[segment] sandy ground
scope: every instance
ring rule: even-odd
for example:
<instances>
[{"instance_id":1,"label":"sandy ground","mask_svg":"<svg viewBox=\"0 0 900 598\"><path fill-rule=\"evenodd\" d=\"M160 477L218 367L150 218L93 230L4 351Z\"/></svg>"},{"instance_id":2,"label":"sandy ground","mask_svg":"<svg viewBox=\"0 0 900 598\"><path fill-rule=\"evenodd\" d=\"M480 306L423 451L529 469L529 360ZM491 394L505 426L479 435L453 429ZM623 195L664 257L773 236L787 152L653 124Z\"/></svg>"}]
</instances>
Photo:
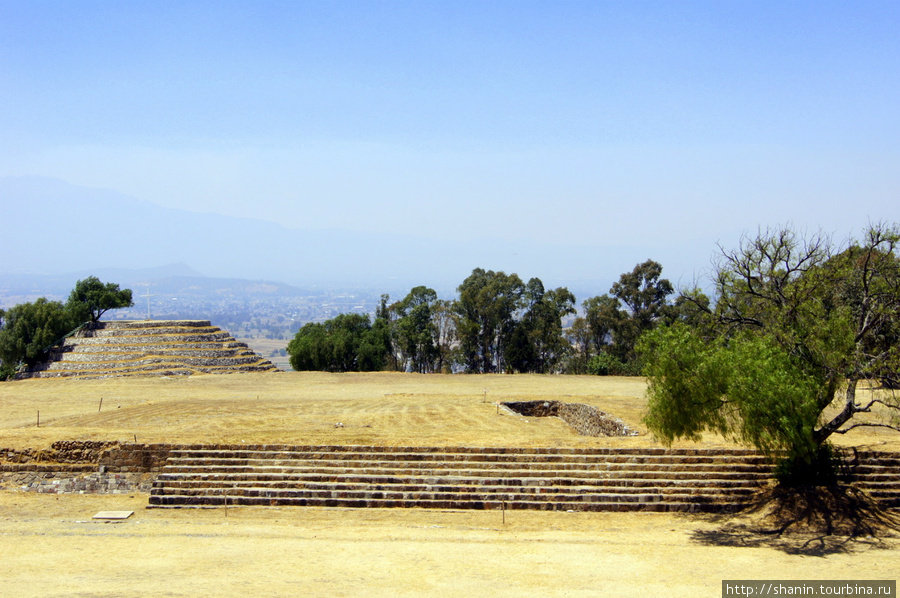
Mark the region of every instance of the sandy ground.
<instances>
[{"instance_id":1,"label":"sandy ground","mask_svg":"<svg viewBox=\"0 0 900 598\"><path fill-rule=\"evenodd\" d=\"M57 496L0 492L0 532L4 554L0 562L0 596L390 596L633 596L690 597L721 596L722 579L896 579L900 558L897 542L861 539L823 550L816 537L794 538L788 547L748 543L748 538L718 538L723 519L709 516L638 513L550 513L511 511L504 513L467 511L231 508L202 510L146 510L146 496ZM134 515L122 523L104 523L90 519L100 510L134 510Z\"/></svg>"},{"instance_id":2,"label":"sandy ground","mask_svg":"<svg viewBox=\"0 0 900 598\"><path fill-rule=\"evenodd\" d=\"M689 597L720 596L722 579L896 579L900 566L900 540L793 535L785 538L734 532L728 517L642 513L552 513L509 511L482 512L410 509L372 510L292 508L251 508L163 510L146 509L148 496L47 495L0 490L0 596L642 596ZM398 374L354 374L277 373L164 379L40 380L0 384L0 447L44 448L55 440L92 439L150 442L234 442L520 446L660 446L648 435L614 439L584 438L554 418L523 418L498 411L495 401L551 399L596 405L643 431L644 385L641 379L568 376L422 376ZM883 450L899 450L896 436L875 430L839 438L839 442ZM134 516L118 524L91 520L101 510L134 510ZM708 435L700 446L729 445L725 440Z\"/></svg>"}]
</instances>

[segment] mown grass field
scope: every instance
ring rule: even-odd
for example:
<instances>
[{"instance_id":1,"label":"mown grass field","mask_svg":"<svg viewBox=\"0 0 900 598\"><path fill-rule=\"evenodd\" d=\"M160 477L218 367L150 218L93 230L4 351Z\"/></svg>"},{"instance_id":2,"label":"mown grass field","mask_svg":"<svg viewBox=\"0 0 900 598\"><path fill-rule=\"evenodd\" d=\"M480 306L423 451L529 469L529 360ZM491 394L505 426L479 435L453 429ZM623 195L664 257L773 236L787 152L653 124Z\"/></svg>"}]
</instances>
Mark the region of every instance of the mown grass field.
<instances>
[{"instance_id":1,"label":"mown grass field","mask_svg":"<svg viewBox=\"0 0 900 598\"><path fill-rule=\"evenodd\" d=\"M659 446L640 421L646 406L646 384L643 379L587 376L500 375L423 375L399 373L334 374L306 372L264 373L170 377L109 378L100 380L38 379L0 384L0 447L44 448L54 441L77 439L183 443L369 444L439 446ZM617 417L639 431L640 436L617 438L583 438L557 418L527 418L511 415L497 408L498 401L555 400L593 405ZM888 430L862 429L835 438L836 442L884 450L900 450L899 435ZM714 434L705 435L702 446L732 445ZM686 441L678 446L694 446Z\"/></svg>"},{"instance_id":2,"label":"mown grass field","mask_svg":"<svg viewBox=\"0 0 900 598\"><path fill-rule=\"evenodd\" d=\"M146 510L146 495L46 495L9 488L0 492L0 524L5 556L0 562L0 596L386 596L508 596L719 597L722 579L896 579L900 564L899 544L891 538L825 538L818 534L777 535L727 532L728 516L654 513L561 513L393 509L239 508L199 510ZM646 403L643 379L555 376L279 373L92 380L34 380L0 384L0 447L42 448L59 439L91 439L147 442L532 446L659 446L639 422ZM557 418L524 418L497 410L497 401L543 399L588 403L617 416L643 433L633 438L590 438L579 436ZM897 441L889 431L869 430L837 440L880 450L898 450ZM100 510L135 510L134 516L117 525L90 520ZM708 434L701 446L728 445L723 439Z\"/></svg>"},{"instance_id":3,"label":"mown grass field","mask_svg":"<svg viewBox=\"0 0 900 598\"><path fill-rule=\"evenodd\" d=\"M558 400L592 404L641 429L640 420L644 404L644 383L641 379L556 376L508 376L424 375L393 373L344 374L279 372L161 378L113 378L101 380L37 379L0 385L0 446L40 448L58 439L82 439L190 443L249 443L534 446L647 443L648 437L601 439L581 437L557 418L525 418L511 415L497 408L496 402L515 400Z\"/></svg>"}]
</instances>

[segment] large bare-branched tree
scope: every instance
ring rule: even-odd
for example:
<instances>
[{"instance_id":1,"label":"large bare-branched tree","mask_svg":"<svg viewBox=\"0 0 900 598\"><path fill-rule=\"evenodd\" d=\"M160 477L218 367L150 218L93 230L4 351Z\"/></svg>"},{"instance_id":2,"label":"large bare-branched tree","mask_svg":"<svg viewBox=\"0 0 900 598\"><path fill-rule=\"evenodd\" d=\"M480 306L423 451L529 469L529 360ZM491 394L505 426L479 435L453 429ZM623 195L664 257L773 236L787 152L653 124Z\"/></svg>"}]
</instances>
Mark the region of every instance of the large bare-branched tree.
<instances>
[{"instance_id":1,"label":"large bare-branched tree","mask_svg":"<svg viewBox=\"0 0 900 598\"><path fill-rule=\"evenodd\" d=\"M662 440L697 439L703 431L716 431L753 446L773 456L785 457L785 478L806 482L830 475L827 441L834 434L843 434L859 426L878 426L900 430L900 402L890 389L897 386L900 369L900 230L897 226L879 225L871 227L863 237L838 247L825 234L803 235L789 227L759 232L755 237L745 237L737 250L721 249L715 272L716 302L695 325L679 322L650 332L639 343L649 381L650 400L646 423ZM860 397L857 391L865 379L880 383L886 390Z\"/></svg>"}]
</instances>

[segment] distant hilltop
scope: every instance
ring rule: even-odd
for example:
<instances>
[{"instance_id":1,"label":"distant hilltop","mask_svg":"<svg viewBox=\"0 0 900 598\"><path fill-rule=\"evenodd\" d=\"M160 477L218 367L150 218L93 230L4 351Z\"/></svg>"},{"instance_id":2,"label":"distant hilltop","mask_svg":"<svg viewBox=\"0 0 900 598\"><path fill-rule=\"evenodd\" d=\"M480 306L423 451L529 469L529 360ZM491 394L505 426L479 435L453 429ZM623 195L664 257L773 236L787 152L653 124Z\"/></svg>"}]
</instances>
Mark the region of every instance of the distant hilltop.
<instances>
[{"instance_id":1,"label":"distant hilltop","mask_svg":"<svg viewBox=\"0 0 900 598\"><path fill-rule=\"evenodd\" d=\"M237 341L228 333L204 320L146 320L134 321L97 322L68 338L57 348L52 351L48 360L17 374L17 378L75 377L86 378L102 378L124 376L161 376L278 371L274 364L255 353L244 343Z\"/></svg>"}]
</instances>

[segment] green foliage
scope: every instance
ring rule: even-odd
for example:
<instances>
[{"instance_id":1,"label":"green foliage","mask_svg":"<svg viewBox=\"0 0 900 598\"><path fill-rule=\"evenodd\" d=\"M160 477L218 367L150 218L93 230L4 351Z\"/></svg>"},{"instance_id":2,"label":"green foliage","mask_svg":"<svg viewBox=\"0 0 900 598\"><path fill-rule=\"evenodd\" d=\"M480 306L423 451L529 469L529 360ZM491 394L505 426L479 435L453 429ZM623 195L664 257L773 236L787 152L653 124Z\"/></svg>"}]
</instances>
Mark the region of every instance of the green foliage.
<instances>
[{"instance_id":1,"label":"green foliage","mask_svg":"<svg viewBox=\"0 0 900 598\"><path fill-rule=\"evenodd\" d=\"M91 276L85 279L78 281L69 296L66 306L77 320L97 322L104 313L109 310L134 306L131 289L120 289L118 284L110 283L103 284L97 277Z\"/></svg>"},{"instance_id":2,"label":"green foliage","mask_svg":"<svg viewBox=\"0 0 900 598\"><path fill-rule=\"evenodd\" d=\"M715 431L785 460L786 478L798 480L830 479L828 460L822 457L828 438L835 433L845 433L858 426L878 425L900 429L894 422L851 422L857 413L869 413L876 404L896 414L900 412L897 397L873 398L864 403L857 401L856 388L860 379L889 377L900 370L900 352L896 351L900 319L900 260L897 255L898 229L876 226L842 252L835 252L829 240L821 236L804 237L789 228L762 232L756 238L745 238L738 250L722 252L715 277L717 298L713 309L705 309L699 296L685 299L684 305L693 305L685 318L671 318L672 324L646 334L638 345L648 378L650 399L645 422L652 431L668 444L679 438L697 439L703 431ZM836 415L824 415L831 405L838 407Z\"/></svg>"},{"instance_id":3,"label":"green foliage","mask_svg":"<svg viewBox=\"0 0 900 598\"><path fill-rule=\"evenodd\" d=\"M571 346L563 334L562 318L575 312L574 306L575 300L574 295L563 287L545 292L542 282L537 278L533 278L527 283L524 298L526 311L512 327L512 331L506 339L506 352L508 368L514 371L536 373L547 373L555 371L558 365L571 350Z\"/></svg>"},{"instance_id":4,"label":"green foliage","mask_svg":"<svg viewBox=\"0 0 900 598\"><path fill-rule=\"evenodd\" d=\"M575 322L581 337L580 344L582 358L575 365L579 370L604 375L638 375L640 368L634 348L641 335L663 322L678 318L682 313L681 307L677 310L667 303L667 298L674 290L668 279L661 279L662 266L651 259L636 265L631 272L622 274L619 280L610 288L610 294L593 297L583 302L584 316ZM683 311L686 317L688 311L686 307Z\"/></svg>"},{"instance_id":5,"label":"green foliage","mask_svg":"<svg viewBox=\"0 0 900 598\"><path fill-rule=\"evenodd\" d=\"M12 377L15 372L15 364L5 362L0 354L0 380L6 380ZM0 339L2 337L3 324L6 310L0 309Z\"/></svg>"},{"instance_id":6,"label":"green foliage","mask_svg":"<svg viewBox=\"0 0 900 598\"><path fill-rule=\"evenodd\" d=\"M635 345L642 334L651 329L665 316L667 307L666 298L675 291L669 280L660 278L663 266L652 260L648 260L635 266L632 272L622 274L619 281L612 286L610 293L627 307L627 315L621 318L614 331L612 351L627 363L635 360Z\"/></svg>"},{"instance_id":7,"label":"green foliage","mask_svg":"<svg viewBox=\"0 0 900 598\"><path fill-rule=\"evenodd\" d=\"M435 290L423 286L419 286L412 289L406 297L390 307L390 311L397 316L393 324L393 332L404 363L403 369L421 373L433 372L440 353L438 345L438 329L435 320L435 311L438 299Z\"/></svg>"},{"instance_id":8,"label":"green foliage","mask_svg":"<svg viewBox=\"0 0 900 598\"><path fill-rule=\"evenodd\" d=\"M437 300L432 307L432 320L435 332L435 345L437 352L434 371L446 373L452 372L454 345L456 338L456 315L453 308L453 302L448 300Z\"/></svg>"},{"instance_id":9,"label":"green foliage","mask_svg":"<svg viewBox=\"0 0 900 598\"><path fill-rule=\"evenodd\" d=\"M613 342L615 333L620 327L623 320L627 318L627 314L621 309L621 303L617 298L606 295L602 295L586 299L582 305L585 314L584 319L590 333L590 351L595 354L604 351Z\"/></svg>"},{"instance_id":10,"label":"green foliage","mask_svg":"<svg viewBox=\"0 0 900 598\"><path fill-rule=\"evenodd\" d=\"M8 377L20 363L29 366L33 366L46 358L48 350L77 325L71 313L59 302L40 298L34 302L17 305L5 312L2 329L0 329L0 361L3 365L4 372Z\"/></svg>"},{"instance_id":11,"label":"green foliage","mask_svg":"<svg viewBox=\"0 0 900 598\"><path fill-rule=\"evenodd\" d=\"M97 321L104 312L114 308L131 306L131 290L119 290L118 285L101 283L95 276L77 282L66 304L41 298L34 302L16 305L7 312L0 311L0 379L9 379L20 365L33 366L47 358L49 350L67 334L88 320Z\"/></svg>"},{"instance_id":12,"label":"green foliage","mask_svg":"<svg viewBox=\"0 0 900 598\"><path fill-rule=\"evenodd\" d=\"M354 314L341 314L323 323L308 323L301 328L287 347L292 368L299 371L309 370L335 372L364 371L378 371L384 369L386 355L389 348L389 331L386 321L378 318L373 326L368 315Z\"/></svg>"},{"instance_id":13,"label":"green foliage","mask_svg":"<svg viewBox=\"0 0 900 598\"><path fill-rule=\"evenodd\" d=\"M584 374L588 373L588 365L592 355L591 332L586 320L582 317L576 317L569 328L563 331L570 348L562 370L567 374Z\"/></svg>"},{"instance_id":14,"label":"green foliage","mask_svg":"<svg viewBox=\"0 0 900 598\"><path fill-rule=\"evenodd\" d=\"M478 373L499 372L547 372L558 371L559 365L572 349L562 330L562 318L574 312L575 297L564 287L546 291L540 278L531 278L526 285L516 274L488 271L478 268L459 287L459 298L453 305L455 314L456 337L459 341L458 360L468 372Z\"/></svg>"},{"instance_id":15,"label":"green foliage","mask_svg":"<svg viewBox=\"0 0 900 598\"><path fill-rule=\"evenodd\" d=\"M816 450L813 432L819 413L815 400L822 381L804 372L790 355L770 339L752 335L742 335L730 338L720 337L710 342L685 324L677 323L650 331L640 340L638 348L646 364L644 371L649 380L648 409L644 422L668 445L680 437L698 441L704 431L716 432L738 442L751 445L772 456L785 453L802 458L811 458Z\"/></svg>"},{"instance_id":16,"label":"green foliage","mask_svg":"<svg viewBox=\"0 0 900 598\"><path fill-rule=\"evenodd\" d=\"M617 356L605 351L603 351L591 357L587 364L585 373L593 375L606 376L633 376L640 375L641 371L636 362L626 364Z\"/></svg>"},{"instance_id":17,"label":"green foliage","mask_svg":"<svg viewBox=\"0 0 900 598\"><path fill-rule=\"evenodd\" d=\"M477 267L458 288L459 298L454 305L457 316L457 335L460 344L459 351L462 362L468 372L478 373L503 372L506 368L505 343L515 329L515 314L521 307L526 286L516 274L507 275L503 272L486 271Z\"/></svg>"}]
</instances>

